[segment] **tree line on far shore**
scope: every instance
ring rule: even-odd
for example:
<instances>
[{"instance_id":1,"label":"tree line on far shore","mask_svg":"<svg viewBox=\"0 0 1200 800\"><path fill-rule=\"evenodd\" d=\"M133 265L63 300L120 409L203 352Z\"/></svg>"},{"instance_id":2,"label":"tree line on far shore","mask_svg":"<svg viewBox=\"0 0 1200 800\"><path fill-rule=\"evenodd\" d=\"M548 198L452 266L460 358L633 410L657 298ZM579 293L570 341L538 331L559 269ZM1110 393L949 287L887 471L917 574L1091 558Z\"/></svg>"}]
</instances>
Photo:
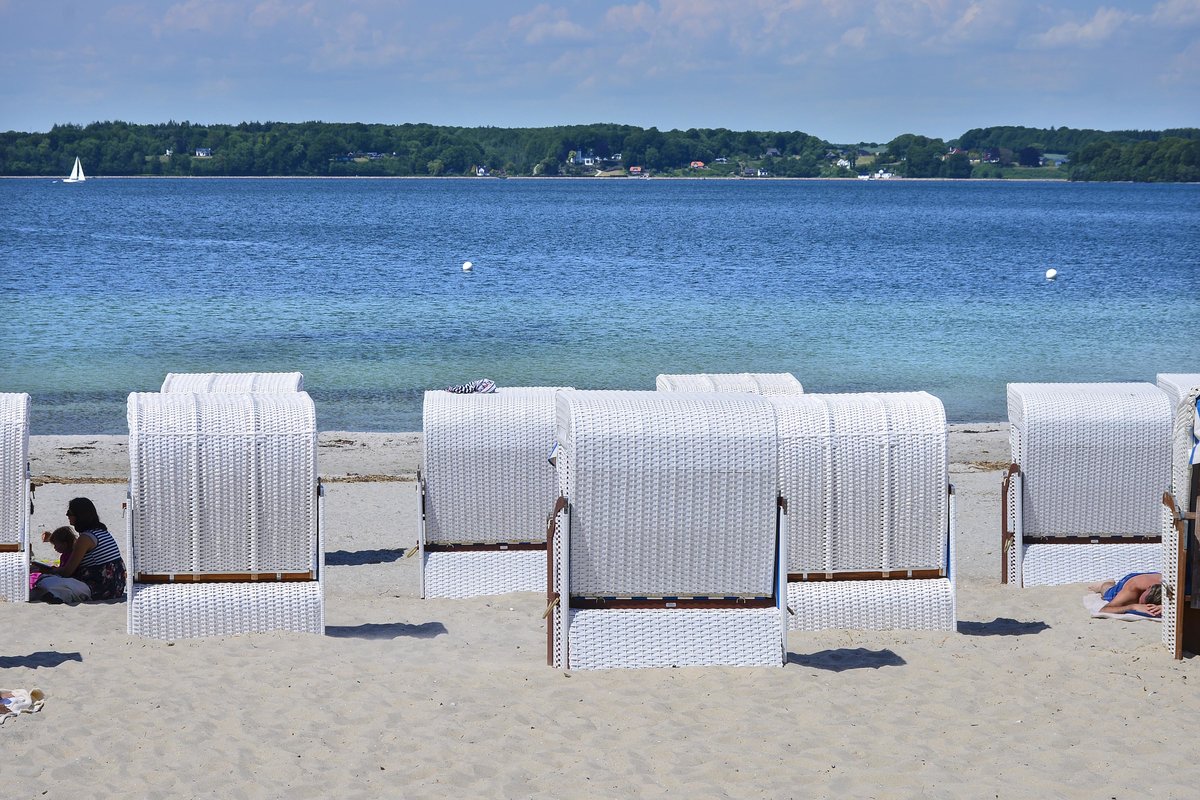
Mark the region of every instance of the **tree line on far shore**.
<instances>
[{"instance_id":1,"label":"tree line on far shore","mask_svg":"<svg viewBox=\"0 0 1200 800\"><path fill-rule=\"evenodd\" d=\"M89 175L244 176L455 176L459 175L572 176L648 174L773 177L850 177L882 171L913 178L1064 177L1071 180L1200 181L1200 128L1159 131L1121 131L1003 126L970 130L952 141L906 133L887 143L834 144L802 132L731 131L723 128L661 131L625 125L599 124L535 128L457 127L422 124L306 123L249 122L236 125L203 125L179 122L145 125L114 121L86 125L56 125L47 133L0 132L0 176L65 175L78 155Z\"/></svg>"}]
</instances>

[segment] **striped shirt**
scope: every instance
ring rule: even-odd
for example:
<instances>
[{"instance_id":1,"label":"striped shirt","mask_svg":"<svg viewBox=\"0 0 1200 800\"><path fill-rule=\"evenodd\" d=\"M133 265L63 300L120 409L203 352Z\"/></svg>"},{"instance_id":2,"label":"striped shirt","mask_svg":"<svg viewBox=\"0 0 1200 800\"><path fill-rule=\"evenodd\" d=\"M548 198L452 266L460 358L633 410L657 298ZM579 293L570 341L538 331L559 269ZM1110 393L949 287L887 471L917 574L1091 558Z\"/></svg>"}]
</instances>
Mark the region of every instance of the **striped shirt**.
<instances>
[{"instance_id":1,"label":"striped shirt","mask_svg":"<svg viewBox=\"0 0 1200 800\"><path fill-rule=\"evenodd\" d=\"M101 528L80 533L81 536L89 536L96 542L95 546L88 551L78 566L83 567L101 565L121 558L120 551L113 537L106 529Z\"/></svg>"}]
</instances>

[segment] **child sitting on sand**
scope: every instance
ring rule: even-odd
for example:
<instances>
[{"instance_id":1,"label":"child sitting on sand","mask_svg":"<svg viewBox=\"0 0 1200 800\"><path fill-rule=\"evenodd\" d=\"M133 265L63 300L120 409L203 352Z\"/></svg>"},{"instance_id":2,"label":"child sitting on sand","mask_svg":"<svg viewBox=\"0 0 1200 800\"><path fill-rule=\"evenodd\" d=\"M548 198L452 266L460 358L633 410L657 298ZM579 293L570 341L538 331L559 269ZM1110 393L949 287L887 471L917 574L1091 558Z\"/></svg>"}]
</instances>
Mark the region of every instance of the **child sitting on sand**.
<instances>
[{"instance_id":1,"label":"child sitting on sand","mask_svg":"<svg viewBox=\"0 0 1200 800\"><path fill-rule=\"evenodd\" d=\"M56 529L48 535L43 534L43 541L49 542L60 557L59 561L60 565L69 559L77 537L75 531L69 526L63 526Z\"/></svg>"},{"instance_id":2,"label":"child sitting on sand","mask_svg":"<svg viewBox=\"0 0 1200 800\"><path fill-rule=\"evenodd\" d=\"M76 532L69 526L62 526L51 532L43 532L41 541L50 543L59 556L59 565L65 563L69 558L76 541ZM37 586L37 581L49 575L37 570L43 563L34 561L31 566L34 570L31 574L31 589Z\"/></svg>"},{"instance_id":3,"label":"child sitting on sand","mask_svg":"<svg viewBox=\"0 0 1200 800\"><path fill-rule=\"evenodd\" d=\"M90 599L90 592L87 585L77 580L46 573L41 562L32 562L30 600L44 600L49 603L78 602ZM73 528L69 526L62 526L49 533L43 533L43 541L49 542L60 556L59 561L60 565L68 561L74 548L77 536Z\"/></svg>"}]
</instances>

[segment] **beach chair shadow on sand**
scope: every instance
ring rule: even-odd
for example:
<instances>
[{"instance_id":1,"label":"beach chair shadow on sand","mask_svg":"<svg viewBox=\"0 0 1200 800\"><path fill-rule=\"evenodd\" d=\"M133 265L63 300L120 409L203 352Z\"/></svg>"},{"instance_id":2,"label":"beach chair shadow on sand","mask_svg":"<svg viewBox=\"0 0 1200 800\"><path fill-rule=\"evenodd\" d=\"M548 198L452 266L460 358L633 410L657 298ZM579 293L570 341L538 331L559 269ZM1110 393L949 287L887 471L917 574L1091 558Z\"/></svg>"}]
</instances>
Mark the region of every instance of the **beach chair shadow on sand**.
<instances>
[{"instance_id":1,"label":"beach chair shadow on sand","mask_svg":"<svg viewBox=\"0 0 1200 800\"><path fill-rule=\"evenodd\" d=\"M326 636L338 638L357 638L377 640L394 639L403 637L418 638L434 638L448 633L443 622L430 622L417 624L396 622L394 623L363 623L358 625L326 626L325 632Z\"/></svg>"},{"instance_id":2,"label":"beach chair shadow on sand","mask_svg":"<svg viewBox=\"0 0 1200 800\"><path fill-rule=\"evenodd\" d=\"M766 399L748 394L582 391L557 393L557 472L561 494L549 522L548 663L559 668L661 667L711 665L782 666L784 651L778 563L776 431L773 408Z\"/></svg>"},{"instance_id":3,"label":"beach chair shadow on sand","mask_svg":"<svg viewBox=\"0 0 1200 800\"><path fill-rule=\"evenodd\" d=\"M1160 497L1169 480L1172 409L1167 393L1150 383L1014 383L1007 386L1012 462L1001 484L1001 581L1022 586L1090 582L1116 578L1128 573L1162 571Z\"/></svg>"},{"instance_id":4,"label":"beach chair shadow on sand","mask_svg":"<svg viewBox=\"0 0 1200 800\"><path fill-rule=\"evenodd\" d=\"M30 397L24 393L0 393L0 598L12 602L26 602L29 598L30 539L29 534L31 503L29 465L29 419Z\"/></svg>"},{"instance_id":5,"label":"beach chair shadow on sand","mask_svg":"<svg viewBox=\"0 0 1200 800\"><path fill-rule=\"evenodd\" d=\"M1162 642L1177 660L1183 657L1185 653L1200 654L1200 535L1197 510L1200 506L1200 383L1200 375L1195 375L1192 388L1181 392L1175 410L1172 440L1170 490L1163 494L1162 528L1163 618Z\"/></svg>"},{"instance_id":6,"label":"beach chair shadow on sand","mask_svg":"<svg viewBox=\"0 0 1200 800\"><path fill-rule=\"evenodd\" d=\"M322 514L323 496L317 471L315 411L310 397L302 391L275 393L134 393L128 399L130 482L127 518L128 628L131 634L166 639L285 630L320 634L324 631Z\"/></svg>"},{"instance_id":7,"label":"beach chair shadow on sand","mask_svg":"<svg viewBox=\"0 0 1200 800\"><path fill-rule=\"evenodd\" d=\"M837 672L842 672L855 669L878 669L884 667L903 666L908 663L900 656L890 649L876 650L869 650L865 648L845 648L834 650L829 650L808 654L788 653L787 663L809 668Z\"/></svg>"},{"instance_id":8,"label":"beach chair shadow on sand","mask_svg":"<svg viewBox=\"0 0 1200 800\"><path fill-rule=\"evenodd\" d=\"M786 558L788 623L792 630L852 629L863 630L918 629L955 631L956 614L954 558L956 521L953 489L948 480L948 451L945 415L941 400L925 392L895 393L815 394L769 398L778 413L780 494Z\"/></svg>"},{"instance_id":9,"label":"beach chair shadow on sand","mask_svg":"<svg viewBox=\"0 0 1200 800\"><path fill-rule=\"evenodd\" d=\"M428 391L424 395L422 468L418 475L418 540L415 553L420 559L420 596L457 598L543 589L546 569L545 516L558 492L554 468L547 460L554 442L554 387L512 387L488 393L458 394L442 390Z\"/></svg>"}]
</instances>

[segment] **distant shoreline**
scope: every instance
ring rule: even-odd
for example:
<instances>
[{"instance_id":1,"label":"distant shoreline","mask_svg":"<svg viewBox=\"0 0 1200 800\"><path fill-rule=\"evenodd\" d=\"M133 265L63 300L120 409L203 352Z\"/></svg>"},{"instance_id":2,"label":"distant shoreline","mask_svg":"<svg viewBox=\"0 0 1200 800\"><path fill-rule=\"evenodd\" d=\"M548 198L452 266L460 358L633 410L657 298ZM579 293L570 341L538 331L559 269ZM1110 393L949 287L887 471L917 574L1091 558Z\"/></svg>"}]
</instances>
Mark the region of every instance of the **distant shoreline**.
<instances>
[{"instance_id":1,"label":"distant shoreline","mask_svg":"<svg viewBox=\"0 0 1200 800\"><path fill-rule=\"evenodd\" d=\"M88 177L86 181L121 180L292 180L391 181L432 180L489 182L500 179L495 176L340 176L326 175L248 176L244 175L214 176L176 175L105 175ZM860 182L859 177L797 177L789 176L767 177L711 176L654 176L647 177L621 176L598 177L594 176L506 176L503 180L554 182L573 181L675 181L770 182L788 181L797 182ZM860 181L866 183L913 182L965 183L1071 183L1067 178L956 178L934 177L911 178L896 176L889 179L876 179ZM61 176L12 176L0 175L1 180L45 180L53 182L63 182ZM1126 180L1117 183L1132 183Z\"/></svg>"}]
</instances>

